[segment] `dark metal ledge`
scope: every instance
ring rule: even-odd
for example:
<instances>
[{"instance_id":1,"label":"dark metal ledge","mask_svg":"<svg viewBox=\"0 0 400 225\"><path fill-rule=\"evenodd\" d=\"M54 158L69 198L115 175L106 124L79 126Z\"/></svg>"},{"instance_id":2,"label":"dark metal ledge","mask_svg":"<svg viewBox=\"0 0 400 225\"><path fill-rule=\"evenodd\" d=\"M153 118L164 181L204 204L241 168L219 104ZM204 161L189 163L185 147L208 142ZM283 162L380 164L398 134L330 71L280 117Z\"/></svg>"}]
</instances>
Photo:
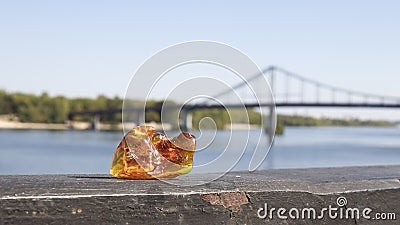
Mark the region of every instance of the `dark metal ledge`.
<instances>
[{"instance_id":1,"label":"dark metal ledge","mask_svg":"<svg viewBox=\"0 0 400 225\"><path fill-rule=\"evenodd\" d=\"M232 172L217 180L204 185L180 187L155 180L145 181L116 179L108 175L0 175L0 224L69 224L73 223L86 224L249 224L271 223L278 224L398 224L400 217L400 166L374 166L372 167L356 167L276 170L250 172ZM345 197L348 202L347 207L371 208L375 212L391 212L396 214L398 220L367 220L363 218L352 220L348 219L334 220L326 217L320 220L303 220L259 219L256 211L266 203L271 207L298 208L310 207L321 208L335 205L339 196ZM207 180L208 174L194 176L196 180Z\"/></svg>"}]
</instances>

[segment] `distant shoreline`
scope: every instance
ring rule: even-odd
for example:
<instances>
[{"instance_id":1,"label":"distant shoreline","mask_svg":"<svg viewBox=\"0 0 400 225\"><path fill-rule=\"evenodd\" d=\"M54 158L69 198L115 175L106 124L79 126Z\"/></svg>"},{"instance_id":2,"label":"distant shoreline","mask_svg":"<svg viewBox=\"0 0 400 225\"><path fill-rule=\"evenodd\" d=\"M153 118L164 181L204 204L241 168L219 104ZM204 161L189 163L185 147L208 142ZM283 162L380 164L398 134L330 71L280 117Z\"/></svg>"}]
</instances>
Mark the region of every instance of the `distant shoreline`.
<instances>
[{"instance_id":1,"label":"distant shoreline","mask_svg":"<svg viewBox=\"0 0 400 225\"><path fill-rule=\"evenodd\" d=\"M75 130L82 130L80 131L88 130L92 130L92 124L88 122L77 122L55 123L32 123L28 122L8 121L1 121L0 119L0 130L52 130L56 131ZM118 131L122 129L122 125L105 124L101 124L99 130L106 131Z\"/></svg>"},{"instance_id":2,"label":"distant shoreline","mask_svg":"<svg viewBox=\"0 0 400 225\"><path fill-rule=\"evenodd\" d=\"M0 130L52 130L57 131L74 130L78 131L95 130L92 123L88 122L71 121L67 121L64 123L36 123L28 122L10 121L0 120ZM101 131L122 131L124 128L122 123L115 124L103 123L99 123L96 130ZM150 122L146 124L152 126L157 130L172 130L171 125L167 124L161 125L160 123ZM133 128L137 125L133 123L131 124L125 124L125 125Z\"/></svg>"},{"instance_id":3,"label":"distant shoreline","mask_svg":"<svg viewBox=\"0 0 400 225\"><path fill-rule=\"evenodd\" d=\"M82 130L80 131L88 130L92 130L92 124L88 122L84 122L68 121L65 123L35 123L12 121L0 121L0 130L56 130L54 131L61 130ZM122 123L116 124L112 124L100 123L98 130L103 131L120 131L124 129ZM248 128L253 129L260 126L255 125L251 125L235 123L229 126L225 126L225 131L231 128L234 130L243 130ZM148 125L155 127L156 130L164 130L162 129L170 130L172 129L170 125L166 124L162 127L161 123L149 122ZM131 124L132 127L136 126L135 124Z\"/></svg>"},{"instance_id":4,"label":"distant shoreline","mask_svg":"<svg viewBox=\"0 0 400 225\"><path fill-rule=\"evenodd\" d=\"M21 130L68 130L69 128L67 124L46 123L26 123L11 121L0 121L0 129L4 129Z\"/></svg>"},{"instance_id":5,"label":"distant shoreline","mask_svg":"<svg viewBox=\"0 0 400 225\"><path fill-rule=\"evenodd\" d=\"M88 122L81 122L69 121L65 123L35 123L12 121L4 121L0 120L0 130L43 130L58 131L75 130L79 131L92 130L92 124ZM122 124L109 124L101 123L98 131L119 131L123 130ZM225 126L225 130L229 130L231 127L234 130L242 130L249 127L245 124L232 124L232 126ZM353 125L355 126L347 125L341 125L344 127L396 127L392 125ZM285 125L285 127L337 127L337 125L319 126L321 125ZM161 124L157 123L149 123L148 125L154 126L157 129L163 130ZM255 125L250 125L250 129L260 127ZM132 124L132 128L136 125Z\"/></svg>"}]
</instances>

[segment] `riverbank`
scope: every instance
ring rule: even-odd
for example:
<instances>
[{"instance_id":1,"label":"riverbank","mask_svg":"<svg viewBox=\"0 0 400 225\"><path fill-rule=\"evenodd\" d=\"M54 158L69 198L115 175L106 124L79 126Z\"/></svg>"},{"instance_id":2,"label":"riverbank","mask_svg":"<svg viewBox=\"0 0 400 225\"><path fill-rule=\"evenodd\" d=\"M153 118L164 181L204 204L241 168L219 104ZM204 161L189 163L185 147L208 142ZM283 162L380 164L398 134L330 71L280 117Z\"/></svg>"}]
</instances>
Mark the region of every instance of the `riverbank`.
<instances>
[{"instance_id":1,"label":"riverbank","mask_svg":"<svg viewBox=\"0 0 400 225\"><path fill-rule=\"evenodd\" d=\"M4 121L0 120L0 130L59 130L93 130L93 124L89 122L67 121L64 123L27 123L16 121ZM120 131L124 129L122 123L117 124L99 123L96 128L96 130L103 131ZM151 122L146 124L152 126L157 130L170 130L171 126L165 123L164 126L158 123ZM137 126L133 123L129 125L132 127Z\"/></svg>"},{"instance_id":2,"label":"riverbank","mask_svg":"<svg viewBox=\"0 0 400 225\"><path fill-rule=\"evenodd\" d=\"M43 123L21 122L14 115L0 115L0 129L25 130L90 130L113 131L120 131L124 129L122 123L97 123L95 127L92 122L76 121L67 121L64 123ZM317 118L299 116L277 115L276 135L281 135L284 133L285 127L298 126L307 126L316 127L320 126L325 127L345 126L363 127L373 126L380 127L395 127L397 123L386 121L361 120L355 119L347 120L339 119ZM227 124L222 128L225 130L240 130L255 129L261 126L256 124L232 123L234 124ZM149 122L145 124L155 127L156 130L172 130L172 124L163 124L155 122ZM137 125L133 123L129 127L134 127Z\"/></svg>"},{"instance_id":3,"label":"riverbank","mask_svg":"<svg viewBox=\"0 0 400 225\"><path fill-rule=\"evenodd\" d=\"M23 130L67 130L69 129L67 124L44 123L26 123L11 121L0 121L0 129L4 129Z\"/></svg>"}]
</instances>

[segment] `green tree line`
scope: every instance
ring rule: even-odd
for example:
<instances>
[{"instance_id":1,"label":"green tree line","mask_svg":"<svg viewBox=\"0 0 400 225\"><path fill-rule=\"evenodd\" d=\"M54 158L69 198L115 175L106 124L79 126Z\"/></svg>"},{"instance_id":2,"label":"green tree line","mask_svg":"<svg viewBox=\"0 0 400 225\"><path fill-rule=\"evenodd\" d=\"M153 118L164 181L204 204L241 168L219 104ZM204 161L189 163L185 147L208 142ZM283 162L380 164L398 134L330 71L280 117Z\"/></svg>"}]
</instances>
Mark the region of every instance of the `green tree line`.
<instances>
[{"instance_id":1,"label":"green tree line","mask_svg":"<svg viewBox=\"0 0 400 225\"><path fill-rule=\"evenodd\" d=\"M88 98L67 98L63 96L50 97L46 92L38 96L38 95L19 93L8 93L0 89L0 114L12 114L18 117L21 122L53 123L62 123L66 121L70 112L86 111L91 110L100 110L114 108L121 108L122 104L122 99L118 98L119 97L109 98L101 95L94 99ZM106 115L102 116L102 121L111 122L121 121L121 114L116 114L114 115ZM91 121L91 116L76 116L73 120L82 121Z\"/></svg>"},{"instance_id":2,"label":"green tree line","mask_svg":"<svg viewBox=\"0 0 400 225\"><path fill-rule=\"evenodd\" d=\"M248 124L257 125L261 124L261 115L255 111L249 110L246 111L234 109L230 110L220 109L201 109L192 111L193 127L198 130L200 124L204 129L210 128L214 128L214 122L217 129L223 129L227 125L234 123L241 123ZM204 120L200 123L202 119L209 117L212 120Z\"/></svg>"},{"instance_id":3,"label":"green tree line","mask_svg":"<svg viewBox=\"0 0 400 225\"><path fill-rule=\"evenodd\" d=\"M279 125L286 126L393 126L396 124L388 121L378 120L363 120L355 119L345 120L341 119L321 118L317 118L301 116L283 115L277 115L277 121Z\"/></svg>"}]
</instances>

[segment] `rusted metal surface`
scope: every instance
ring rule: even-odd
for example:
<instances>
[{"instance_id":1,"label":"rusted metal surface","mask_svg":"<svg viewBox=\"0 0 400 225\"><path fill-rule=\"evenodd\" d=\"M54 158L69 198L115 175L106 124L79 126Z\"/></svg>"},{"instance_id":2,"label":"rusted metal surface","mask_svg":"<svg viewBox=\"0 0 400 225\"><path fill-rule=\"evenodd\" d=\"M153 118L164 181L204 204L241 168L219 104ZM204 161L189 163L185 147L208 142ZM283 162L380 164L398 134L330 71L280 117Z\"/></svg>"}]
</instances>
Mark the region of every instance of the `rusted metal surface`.
<instances>
[{"instance_id":1,"label":"rusted metal surface","mask_svg":"<svg viewBox=\"0 0 400 225\"><path fill-rule=\"evenodd\" d=\"M212 205L221 205L225 208L229 208L232 212L237 212L241 209L241 205L249 203L248 197L247 196L245 192L223 192L219 193L201 194L201 199L205 201L210 203Z\"/></svg>"}]
</instances>

